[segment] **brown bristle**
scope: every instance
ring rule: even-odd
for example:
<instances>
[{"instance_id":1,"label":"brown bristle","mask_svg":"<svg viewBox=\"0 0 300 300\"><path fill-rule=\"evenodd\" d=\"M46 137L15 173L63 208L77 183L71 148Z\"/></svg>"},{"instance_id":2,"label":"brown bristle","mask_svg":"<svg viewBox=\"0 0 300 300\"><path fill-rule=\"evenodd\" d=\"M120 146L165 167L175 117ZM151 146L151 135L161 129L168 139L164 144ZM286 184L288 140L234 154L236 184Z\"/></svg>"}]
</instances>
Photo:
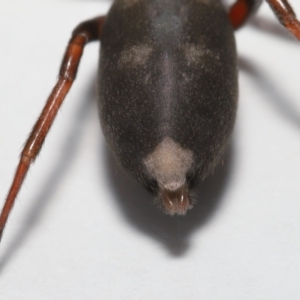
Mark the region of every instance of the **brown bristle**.
<instances>
[{"instance_id":1,"label":"brown bristle","mask_svg":"<svg viewBox=\"0 0 300 300\"><path fill-rule=\"evenodd\" d=\"M166 214L173 215L177 214L180 215L185 215L187 211L188 210L192 208L192 204L189 197L188 190L188 186L184 185L175 190L162 189L159 194L160 197L162 202L163 209Z\"/></svg>"}]
</instances>

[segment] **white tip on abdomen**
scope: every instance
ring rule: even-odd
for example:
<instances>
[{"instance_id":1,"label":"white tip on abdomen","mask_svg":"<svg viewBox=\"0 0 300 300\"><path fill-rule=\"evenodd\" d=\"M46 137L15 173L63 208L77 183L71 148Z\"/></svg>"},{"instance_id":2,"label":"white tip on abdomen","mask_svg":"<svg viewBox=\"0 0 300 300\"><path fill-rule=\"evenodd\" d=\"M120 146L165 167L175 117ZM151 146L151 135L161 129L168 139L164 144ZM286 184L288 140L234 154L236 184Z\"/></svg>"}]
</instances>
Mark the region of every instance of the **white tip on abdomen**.
<instances>
[{"instance_id":1,"label":"white tip on abdomen","mask_svg":"<svg viewBox=\"0 0 300 300\"><path fill-rule=\"evenodd\" d=\"M191 150L184 149L170 137L166 137L160 144L158 144L154 151L150 154L144 159L144 163L149 173L149 175L157 181L159 188L174 191L181 187L186 181L186 176L187 172L191 167L194 161L193 154Z\"/></svg>"}]
</instances>

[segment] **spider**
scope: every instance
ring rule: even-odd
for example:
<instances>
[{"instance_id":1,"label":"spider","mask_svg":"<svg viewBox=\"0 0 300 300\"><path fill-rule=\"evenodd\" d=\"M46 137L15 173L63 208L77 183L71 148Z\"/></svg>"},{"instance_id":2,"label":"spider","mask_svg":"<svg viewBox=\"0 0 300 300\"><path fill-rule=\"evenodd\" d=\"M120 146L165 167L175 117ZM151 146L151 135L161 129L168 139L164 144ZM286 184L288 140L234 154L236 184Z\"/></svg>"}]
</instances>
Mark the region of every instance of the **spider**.
<instances>
[{"instance_id":1,"label":"spider","mask_svg":"<svg viewBox=\"0 0 300 300\"><path fill-rule=\"evenodd\" d=\"M236 56L233 30L241 27L261 4L261 0L238 0L231 6L228 15L219 0L152 0L147 2L132 0L117 0L107 16L100 16L82 23L75 28L66 50L59 74L59 79L52 92L22 151L20 162L0 216L0 239L9 215L30 165L36 158L57 113L75 78L84 46L90 42L101 41L101 52L99 89L100 93L99 108L102 127L110 148L120 166L157 197L158 206L168 215L184 215L194 205L189 193L198 180L204 179L215 167L221 159L229 140L235 119L237 94ZM286 0L267 0L279 20L296 38L300 40L300 25L292 8Z\"/></svg>"}]
</instances>

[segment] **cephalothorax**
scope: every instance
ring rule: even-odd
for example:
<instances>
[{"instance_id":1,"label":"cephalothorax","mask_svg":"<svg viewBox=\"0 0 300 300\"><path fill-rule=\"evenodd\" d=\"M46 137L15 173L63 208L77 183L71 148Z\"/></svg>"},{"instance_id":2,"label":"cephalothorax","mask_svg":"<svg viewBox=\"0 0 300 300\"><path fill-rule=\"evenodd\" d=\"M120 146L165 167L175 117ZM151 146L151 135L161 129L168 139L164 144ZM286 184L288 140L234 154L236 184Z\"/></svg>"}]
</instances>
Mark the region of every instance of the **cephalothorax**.
<instances>
[{"instance_id":1,"label":"cephalothorax","mask_svg":"<svg viewBox=\"0 0 300 300\"><path fill-rule=\"evenodd\" d=\"M101 50L99 70L99 108L101 124L110 149L120 166L142 184L158 198L159 205L165 213L184 215L193 205L189 193L197 181L206 177L220 160L228 143L234 123L237 103L237 71L236 52L233 31L241 26L258 7L262 0L237 0L228 13L219 0L116 0L107 16L97 18L81 23L74 31L66 51L59 74L59 79L48 100L24 147L16 174L0 217L0 238L18 192L29 167L37 156L60 106L74 81L84 46L89 42L97 40L101 41ZM284 0L267 0L280 21L296 38L300 39L300 24L288 2Z\"/></svg>"}]
</instances>

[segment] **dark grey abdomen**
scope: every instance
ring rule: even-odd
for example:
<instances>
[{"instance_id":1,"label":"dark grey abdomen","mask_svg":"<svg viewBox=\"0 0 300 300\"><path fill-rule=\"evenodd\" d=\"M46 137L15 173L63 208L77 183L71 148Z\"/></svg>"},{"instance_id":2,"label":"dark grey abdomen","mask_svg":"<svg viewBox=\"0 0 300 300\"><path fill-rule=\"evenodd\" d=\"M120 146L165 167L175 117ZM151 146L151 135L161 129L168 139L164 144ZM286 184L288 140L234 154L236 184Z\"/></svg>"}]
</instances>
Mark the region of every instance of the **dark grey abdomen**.
<instances>
[{"instance_id":1,"label":"dark grey abdomen","mask_svg":"<svg viewBox=\"0 0 300 300\"><path fill-rule=\"evenodd\" d=\"M188 175L204 177L220 158L228 141L235 118L237 94L237 76L236 53L233 32L226 13L219 1L210 0L117 0L110 11L105 24L101 44L100 75L100 98L99 103L101 123L110 147L120 164L137 178L150 183L143 161L165 137L170 137L183 148L191 150L195 161Z\"/></svg>"}]
</instances>

